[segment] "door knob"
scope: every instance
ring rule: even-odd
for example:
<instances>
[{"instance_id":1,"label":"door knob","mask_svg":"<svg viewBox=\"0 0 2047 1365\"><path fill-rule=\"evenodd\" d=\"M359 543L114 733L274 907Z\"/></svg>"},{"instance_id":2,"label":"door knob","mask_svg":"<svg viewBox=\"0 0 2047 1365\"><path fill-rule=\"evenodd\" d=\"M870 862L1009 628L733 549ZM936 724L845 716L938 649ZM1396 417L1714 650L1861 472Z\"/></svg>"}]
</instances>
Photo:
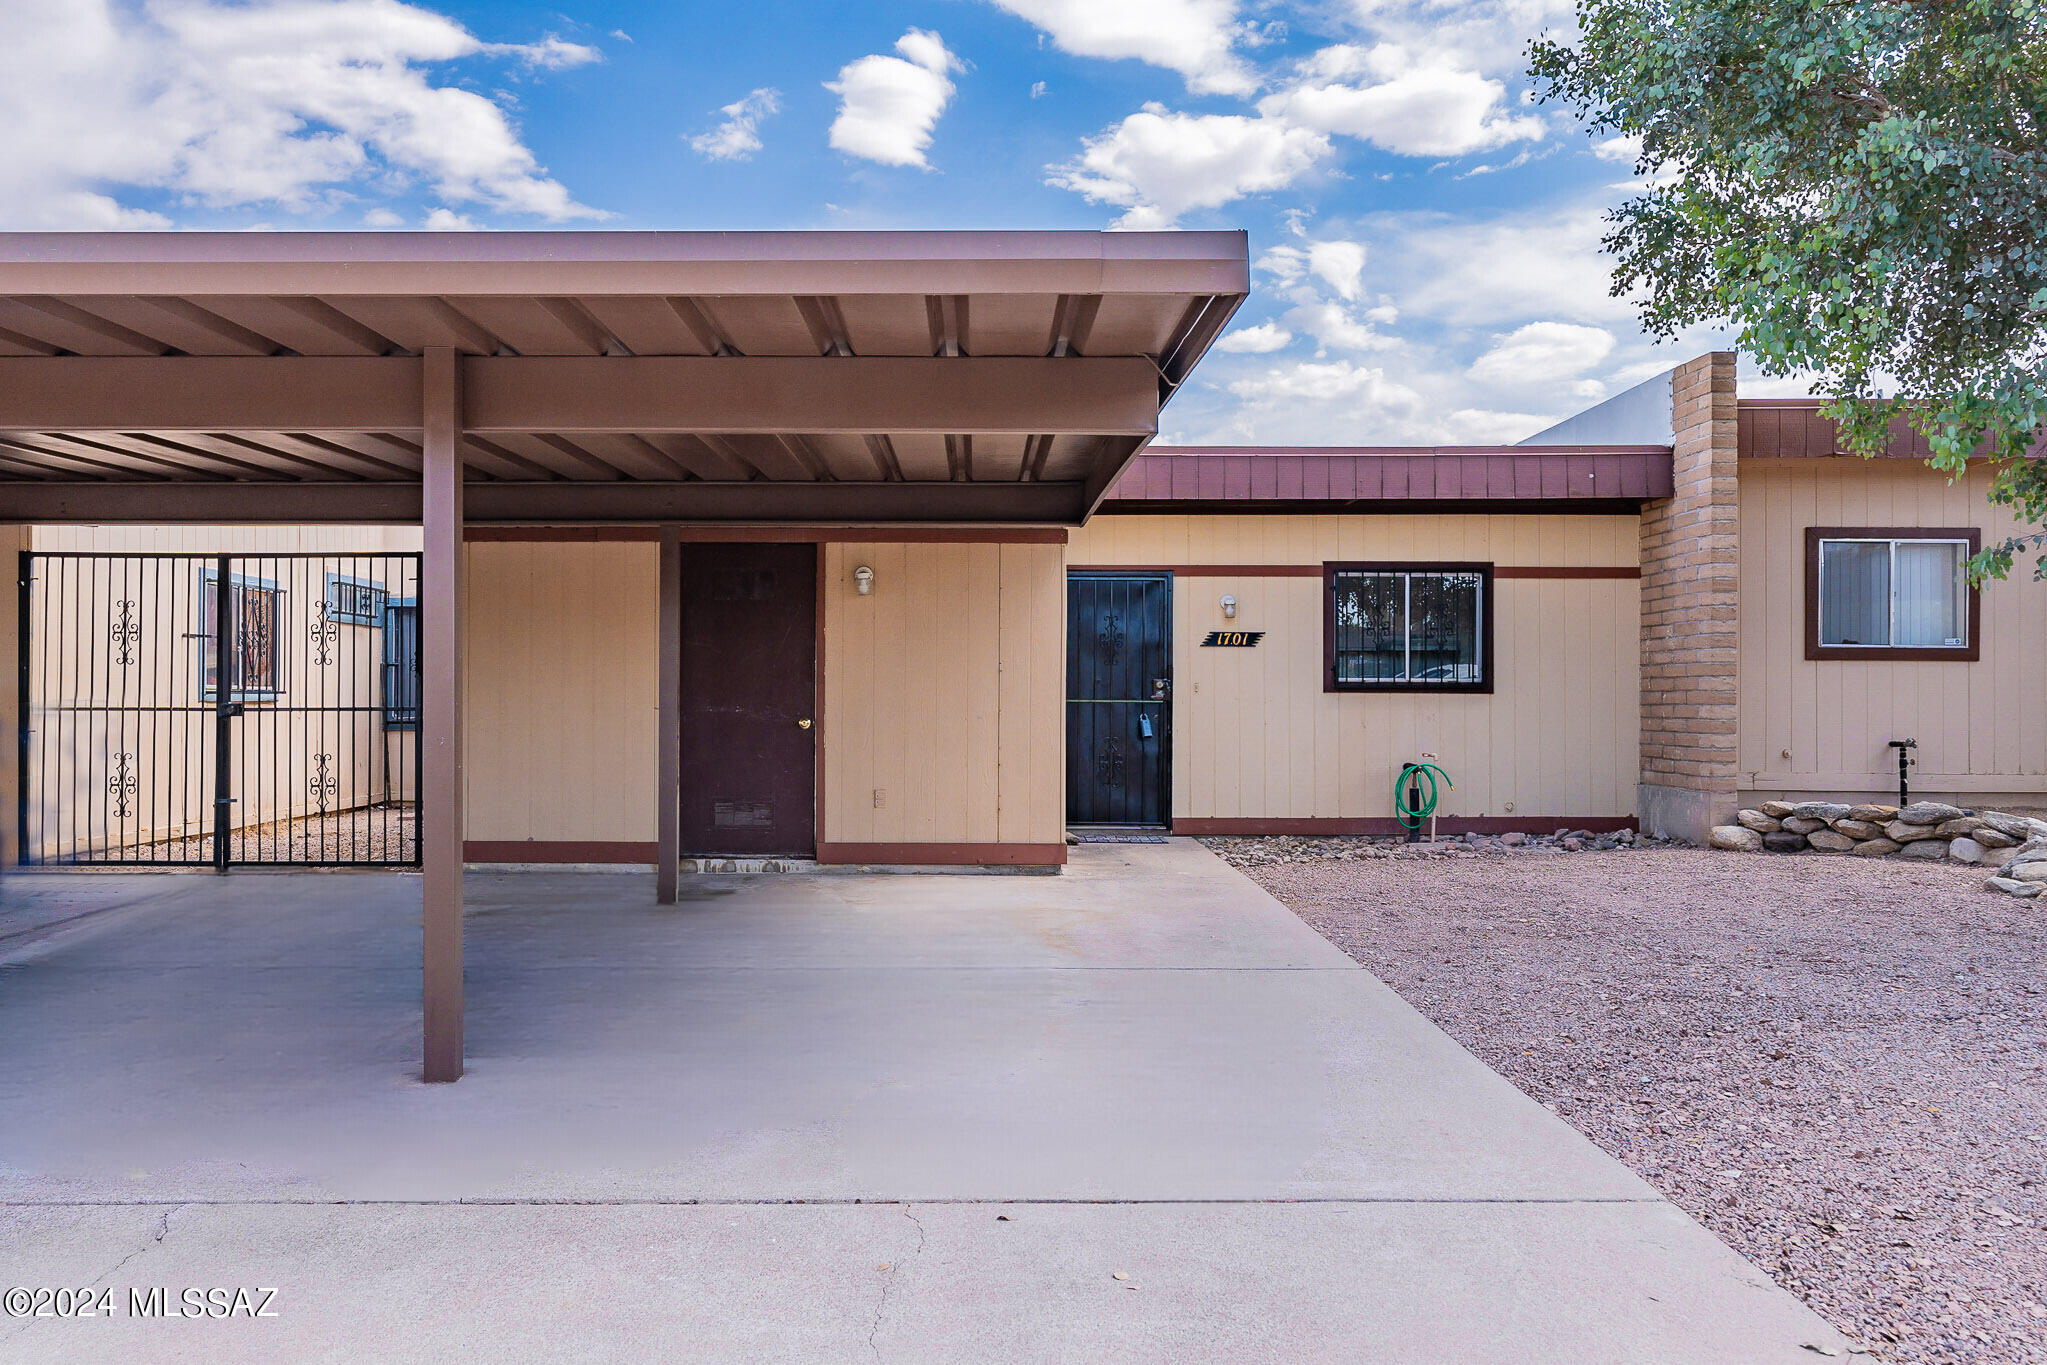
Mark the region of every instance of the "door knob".
<instances>
[{"instance_id":1,"label":"door knob","mask_svg":"<svg viewBox=\"0 0 2047 1365\"><path fill-rule=\"evenodd\" d=\"M813 722L811 718L803 718L796 721L796 724L799 729L808 730L812 728Z\"/></svg>"}]
</instances>

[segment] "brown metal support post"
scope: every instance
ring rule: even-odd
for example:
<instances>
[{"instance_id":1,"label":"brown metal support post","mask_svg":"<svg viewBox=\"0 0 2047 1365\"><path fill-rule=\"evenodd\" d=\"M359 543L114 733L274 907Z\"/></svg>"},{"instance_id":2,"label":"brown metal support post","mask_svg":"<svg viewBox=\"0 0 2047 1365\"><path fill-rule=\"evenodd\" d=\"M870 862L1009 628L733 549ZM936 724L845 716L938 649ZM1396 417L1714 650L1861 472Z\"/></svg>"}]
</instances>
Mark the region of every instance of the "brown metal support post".
<instances>
[{"instance_id":1,"label":"brown metal support post","mask_svg":"<svg viewBox=\"0 0 2047 1365\"><path fill-rule=\"evenodd\" d=\"M681 554L680 527L670 524L661 527L659 570L659 653L657 837L657 901L661 904L675 904L678 896L679 848L680 689L681 683Z\"/></svg>"},{"instance_id":2,"label":"brown metal support post","mask_svg":"<svg viewBox=\"0 0 2047 1365\"><path fill-rule=\"evenodd\" d=\"M458 1080L464 1067L463 889L462 628L463 471L459 447L461 424L461 359L451 347L427 347L424 353L422 511L423 554L419 629L422 666L422 745L419 822L423 870L423 958L424 1080L434 1083Z\"/></svg>"}]
</instances>

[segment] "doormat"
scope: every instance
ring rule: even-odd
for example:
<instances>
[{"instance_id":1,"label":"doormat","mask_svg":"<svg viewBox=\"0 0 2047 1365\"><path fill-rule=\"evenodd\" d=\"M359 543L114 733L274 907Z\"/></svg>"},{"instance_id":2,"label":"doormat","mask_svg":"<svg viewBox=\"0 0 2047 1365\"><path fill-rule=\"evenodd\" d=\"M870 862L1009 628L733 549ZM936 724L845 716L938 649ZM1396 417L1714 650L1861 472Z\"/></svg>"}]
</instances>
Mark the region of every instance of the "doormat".
<instances>
[{"instance_id":1,"label":"doormat","mask_svg":"<svg viewBox=\"0 0 2047 1365\"><path fill-rule=\"evenodd\" d=\"M1104 832L1076 832L1075 838L1081 843L1126 844L1163 844L1167 842L1166 836L1150 834L1139 834Z\"/></svg>"}]
</instances>

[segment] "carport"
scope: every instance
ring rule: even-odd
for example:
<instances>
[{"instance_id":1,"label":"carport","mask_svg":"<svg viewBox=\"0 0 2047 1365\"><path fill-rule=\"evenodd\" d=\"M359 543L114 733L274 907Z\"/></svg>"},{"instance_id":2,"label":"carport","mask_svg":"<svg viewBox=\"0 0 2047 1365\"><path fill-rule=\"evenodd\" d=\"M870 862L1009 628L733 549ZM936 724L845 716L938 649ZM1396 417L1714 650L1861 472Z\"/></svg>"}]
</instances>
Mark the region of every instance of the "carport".
<instances>
[{"instance_id":1,"label":"carport","mask_svg":"<svg viewBox=\"0 0 2047 1365\"><path fill-rule=\"evenodd\" d=\"M1064 549L1024 557L1009 547L1062 546L1156 429L1158 414L1249 289L1243 233L950 233L10 234L0 237L0 523L405 524L421 527L419 847L423 869L424 1077L442 1082L462 1075L465 818L464 712L483 684L465 677L464 539L658 541L658 757L651 768L658 897L673 901L682 848L685 547L694 542L988 547L989 599L1007 611L988 643L998 659L1058 656ZM831 653L816 658L816 849L847 861L1054 862L1057 789L1039 771L1058 754L1059 707L1044 686L965 677L956 688L865 699L866 710L955 722L971 784L982 714L1012 720L983 804L994 814L978 840L903 839L850 810L877 760L860 748L832 751ZM946 581L950 560L909 560L888 589L909 594L912 612L978 611L972 591ZM869 596L874 570L854 588L851 553L817 556L819 590ZM864 630L852 606L826 604L817 637ZM0 611L0 647L12 654L21 625L13 598ZM3 810L0 858L17 857L15 810ZM21 725L26 698L0 695L8 729ZM26 774L0 771L10 806ZM843 792L823 780L829 756Z\"/></svg>"}]
</instances>

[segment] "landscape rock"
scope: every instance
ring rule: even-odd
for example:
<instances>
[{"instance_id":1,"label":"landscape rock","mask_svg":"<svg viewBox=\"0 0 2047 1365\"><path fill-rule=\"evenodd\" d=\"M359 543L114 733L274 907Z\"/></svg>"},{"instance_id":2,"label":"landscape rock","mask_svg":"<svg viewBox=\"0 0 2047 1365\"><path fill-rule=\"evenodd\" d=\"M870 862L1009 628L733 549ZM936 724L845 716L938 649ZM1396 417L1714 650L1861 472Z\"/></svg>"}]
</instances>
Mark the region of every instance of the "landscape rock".
<instances>
[{"instance_id":1,"label":"landscape rock","mask_svg":"<svg viewBox=\"0 0 2047 1365\"><path fill-rule=\"evenodd\" d=\"M1979 817L1985 825L2011 838L2016 842L2021 842L2031 837L2030 820L2025 817L1996 812L1983 812Z\"/></svg>"},{"instance_id":2,"label":"landscape rock","mask_svg":"<svg viewBox=\"0 0 2047 1365\"><path fill-rule=\"evenodd\" d=\"M2027 883L2047 883L2047 861L2026 863L2003 871L2001 875L2015 881Z\"/></svg>"},{"instance_id":3,"label":"landscape rock","mask_svg":"<svg viewBox=\"0 0 2047 1365\"><path fill-rule=\"evenodd\" d=\"M1871 840L1881 838L1884 832L1884 823L1848 818L1843 818L1833 822L1833 829L1856 840Z\"/></svg>"},{"instance_id":4,"label":"landscape rock","mask_svg":"<svg viewBox=\"0 0 2047 1365\"><path fill-rule=\"evenodd\" d=\"M1520 847L1526 845L1529 837L1525 832L1513 831L1503 835L1501 839L1502 844L1508 847Z\"/></svg>"},{"instance_id":5,"label":"landscape rock","mask_svg":"<svg viewBox=\"0 0 2047 1365\"><path fill-rule=\"evenodd\" d=\"M1807 834L1807 842L1815 849L1830 852L1847 852L1854 848L1857 841L1851 836L1825 828Z\"/></svg>"},{"instance_id":6,"label":"landscape rock","mask_svg":"<svg viewBox=\"0 0 2047 1365\"><path fill-rule=\"evenodd\" d=\"M1976 840L1966 835L1953 839L1949 845L1949 857L1956 861L1973 864L1980 864L1988 854L1988 850Z\"/></svg>"},{"instance_id":7,"label":"landscape rock","mask_svg":"<svg viewBox=\"0 0 2047 1365\"><path fill-rule=\"evenodd\" d=\"M1887 856L1899 850L1900 844L1886 838L1876 838L1856 844L1852 851L1857 856L1877 858Z\"/></svg>"},{"instance_id":8,"label":"landscape rock","mask_svg":"<svg viewBox=\"0 0 2047 1365\"><path fill-rule=\"evenodd\" d=\"M1966 814L1961 808L1943 803L1919 801L1900 808L1896 818L1904 823L1927 825L1937 825L1944 821L1956 818Z\"/></svg>"},{"instance_id":9,"label":"landscape rock","mask_svg":"<svg viewBox=\"0 0 2047 1365\"><path fill-rule=\"evenodd\" d=\"M1718 849L1746 852L1762 851L1764 835L1742 825L1724 825L1713 827L1709 833L1709 846Z\"/></svg>"},{"instance_id":10,"label":"landscape rock","mask_svg":"<svg viewBox=\"0 0 2047 1365\"><path fill-rule=\"evenodd\" d=\"M2036 846L2029 844L2021 847L2007 858L2004 864L2006 868L2043 862L2047 862L2047 846Z\"/></svg>"},{"instance_id":11,"label":"landscape rock","mask_svg":"<svg viewBox=\"0 0 2047 1365\"><path fill-rule=\"evenodd\" d=\"M1971 836L1986 848L1995 849L2011 848L2017 841L2012 836L1986 824Z\"/></svg>"},{"instance_id":12,"label":"landscape rock","mask_svg":"<svg viewBox=\"0 0 2047 1365\"><path fill-rule=\"evenodd\" d=\"M1828 822L1850 814L1851 807L1844 803L1812 801L1797 803L1793 806L1793 815L1803 818Z\"/></svg>"},{"instance_id":13,"label":"landscape rock","mask_svg":"<svg viewBox=\"0 0 2047 1365\"><path fill-rule=\"evenodd\" d=\"M2020 898L2031 898L2040 895L2043 890L2047 890L2047 883L2020 881L1999 876L1993 876L1987 879L1986 886Z\"/></svg>"},{"instance_id":14,"label":"landscape rock","mask_svg":"<svg viewBox=\"0 0 2047 1365\"><path fill-rule=\"evenodd\" d=\"M1948 853L1948 842L1937 839L1926 838L1904 843L1895 856L1908 859L1938 860L1945 859ZM2047 875L2047 868L2043 868L2043 875Z\"/></svg>"},{"instance_id":15,"label":"landscape rock","mask_svg":"<svg viewBox=\"0 0 2047 1365\"><path fill-rule=\"evenodd\" d=\"M1740 825L1760 833L1770 833L1778 831L1781 826L1779 820L1755 809L1744 809L1737 812L1736 820Z\"/></svg>"},{"instance_id":16,"label":"landscape rock","mask_svg":"<svg viewBox=\"0 0 2047 1365\"><path fill-rule=\"evenodd\" d=\"M1794 813L1794 807L1789 803L1773 800L1761 802L1759 808L1762 813L1773 818L1781 819Z\"/></svg>"},{"instance_id":17,"label":"landscape rock","mask_svg":"<svg viewBox=\"0 0 2047 1365\"><path fill-rule=\"evenodd\" d=\"M1807 847L1807 839L1804 834L1792 832L1787 830L1760 836L1765 851L1780 853L1792 853L1802 851Z\"/></svg>"},{"instance_id":18,"label":"landscape rock","mask_svg":"<svg viewBox=\"0 0 2047 1365\"><path fill-rule=\"evenodd\" d=\"M1850 807L1846 818L1883 825L1898 816L1898 808L1894 806L1875 804L1859 804Z\"/></svg>"},{"instance_id":19,"label":"landscape rock","mask_svg":"<svg viewBox=\"0 0 2047 1365\"><path fill-rule=\"evenodd\" d=\"M1885 836L1902 844L1933 838L1933 825L1894 820L1885 827Z\"/></svg>"},{"instance_id":20,"label":"landscape rock","mask_svg":"<svg viewBox=\"0 0 2047 1365\"><path fill-rule=\"evenodd\" d=\"M1784 819L1781 823L1783 829L1798 834L1808 834L1828 827L1828 822L1823 818L1793 815Z\"/></svg>"},{"instance_id":21,"label":"landscape rock","mask_svg":"<svg viewBox=\"0 0 2047 1365\"><path fill-rule=\"evenodd\" d=\"M1973 835L1978 829L1983 828L1982 821L1975 817L1966 815L1941 822L1935 829L1935 837L1953 838Z\"/></svg>"}]
</instances>

